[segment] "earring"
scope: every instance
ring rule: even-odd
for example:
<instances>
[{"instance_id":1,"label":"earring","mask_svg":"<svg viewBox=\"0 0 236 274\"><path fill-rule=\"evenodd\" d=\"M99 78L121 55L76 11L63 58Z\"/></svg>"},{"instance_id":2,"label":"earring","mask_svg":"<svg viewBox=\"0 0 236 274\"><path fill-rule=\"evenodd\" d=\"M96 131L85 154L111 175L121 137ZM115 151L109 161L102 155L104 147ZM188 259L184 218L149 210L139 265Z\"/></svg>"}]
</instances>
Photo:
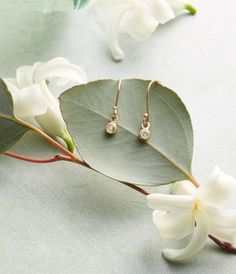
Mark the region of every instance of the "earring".
<instances>
[{"instance_id":1,"label":"earring","mask_svg":"<svg viewBox=\"0 0 236 274\"><path fill-rule=\"evenodd\" d=\"M150 89L152 85L155 81L151 81L148 86L146 96L146 112L144 113L142 122L141 129L139 133L139 138L144 141L147 141L150 137L151 131L150 133L149 127L150 129L150 114L149 110L150 96Z\"/></svg>"},{"instance_id":2,"label":"earring","mask_svg":"<svg viewBox=\"0 0 236 274\"><path fill-rule=\"evenodd\" d=\"M121 85L121 80L119 80L117 84L117 91L115 103L113 107L113 110L110 122L108 123L107 124L105 128L106 132L107 133L111 135L115 134L117 130L117 123L119 119L118 114L118 103L120 91Z\"/></svg>"}]
</instances>

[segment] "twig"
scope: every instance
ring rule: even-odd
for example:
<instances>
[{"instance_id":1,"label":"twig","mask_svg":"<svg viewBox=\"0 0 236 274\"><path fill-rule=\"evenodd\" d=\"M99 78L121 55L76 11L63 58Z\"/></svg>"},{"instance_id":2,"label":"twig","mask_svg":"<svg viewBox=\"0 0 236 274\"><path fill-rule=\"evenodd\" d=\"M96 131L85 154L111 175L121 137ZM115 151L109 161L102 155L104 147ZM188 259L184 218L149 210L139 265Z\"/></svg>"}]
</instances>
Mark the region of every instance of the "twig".
<instances>
[{"instance_id":1,"label":"twig","mask_svg":"<svg viewBox=\"0 0 236 274\"><path fill-rule=\"evenodd\" d=\"M143 189L135 185L134 184L121 182L123 184L141 193L146 196L150 194Z\"/></svg>"},{"instance_id":2,"label":"twig","mask_svg":"<svg viewBox=\"0 0 236 274\"><path fill-rule=\"evenodd\" d=\"M36 159L21 155L16 154L9 151L7 151L3 153L5 154L5 155L13 158L20 159L20 160L35 163L50 163L58 161L66 161L73 162L73 160L69 157L64 156L59 154L57 154L54 156L50 158L46 159Z\"/></svg>"},{"instance_id":3,"label":"twig","mask_svg":"<svg viewBox=\"0 0 236 274\"><path fill-rule=\"evenodd\" d=\"M221 248L227 252L234 254L236 254L236 248L231 244L227 242L224 242L218 239L211 235L208 235L209 238Z\"/></svg>"}]
</instances>

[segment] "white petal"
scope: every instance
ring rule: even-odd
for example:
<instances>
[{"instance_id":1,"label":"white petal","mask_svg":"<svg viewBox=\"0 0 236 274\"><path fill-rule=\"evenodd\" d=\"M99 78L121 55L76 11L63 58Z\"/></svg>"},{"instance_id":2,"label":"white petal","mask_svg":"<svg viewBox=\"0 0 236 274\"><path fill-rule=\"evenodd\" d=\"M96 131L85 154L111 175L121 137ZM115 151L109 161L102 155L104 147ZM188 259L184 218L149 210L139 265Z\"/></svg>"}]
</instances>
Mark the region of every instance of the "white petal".
<instances>
[{"instance_id":1,"label":"white petal","mask_svg":"<svg viewBox=\"0 0 236 274\"><path fill-rule=\"evenodd\" d=\"M44 114L47 110L47 104L42 93L40 86L37 84L32 85L22 89L19 89L15 86L9 83L7 85L9 90L15 90L12 93L13 100L14 116L20 118L32 118L38 115Z\"/></svg>"},{"instance_id":2,"label":"white petal","mask_svg":"<svg viewBox=\"0 0 236 274\"><path fill-rule=\"evenodd\" d=\"M113 56L116 61L119 61L123 59L124 55L124 53L119 44L119 36L121 20L124 18L129 11L132 6L128 5L125 5L118 8L113 9L110 19L107 24L109 24L108 29L108 42Z\"/></svg>"},{"instance_id":3,"label":"white petal","mask_svg":"<svg viewBox=\"0 0 236 274\"><path fill-rule=\"evenodd\" d=\"M34 82L33 77L35 68L40 64L38 63L37 63L32 66L23 66L19 67L16 71L16 78L17 84L19 88L23 88L32 85Z\"/></svg>"},{"instance_id":4,"label":"white petal","mask_svg":"<svg viewBox=\"0 0 236 274\"><path fill-rule=\"evenodd\" d=\"M185 9L185 2L181 0L166 0L172 9L176 16L178 14Z\"/></svg>"},{"instance_id":5,"label":"white petal","mask_svg":"<svg viewBox=\"0 0 236 274\"><path fill-rule=\"evenodd\" d=\"M159 23L163 24L176 17L172 9L166 0L146 0L145 2L148 7L149 7L150 11L155 18Z\"/></svg>"},{"instance_id":6,"label":"white petal","mask_svg":"<svg viewBox=\"0 0 236 274\"><path fill-rule=\"evenodd\" d=\"M124 30L125 31L134 39L141 41L147 39L155 30L158 25L158 22L146 8L143 8L138 6L134 8L127 14L122 22L122 26Z\"/></svg>"},{"instance_id":7,"label":"white petal","mask_svg":"<svg viewBox=\"0 0 236 274\"><path fill-rule=\"evenodd\" d=\"M17 93L19 92L19 88L18 88L16 80L12 78L3 78L4 81L7 87L8 91L12 94Z\"/></svg>"},{"instance_id":8,"label":"white petal","mask_svg":"<svg viewBox=\"0 0 236 274\"><path fill-rule=\"evenodd\" d=\"M67 60L63 58L55 58L46 63L41 63L37 68L34 73L34 82L38 82L45 79L55 78L53 77L64 78L70 80L71 82L79 84L80 83L84 83L88 80L87 79L85 72L79 67L73 64L72 64Z\"/></svg>"},{"instance_id":9,"label":"white petal","mask_svg":"<svg viewBox=\"0 0 236 274\"><path fill-rule=\"evenodd\" d=\"M173 184L171 192L176 195L188 195L195 196L197 191L195 190L197 190L195 186L189 181L181 181L177 182Z\"/></svg>"},{"instance_id":10,"label":"white petal","mask_svg":"<svg viewBox=\"0 0 236 274\"><path fill-rule=\"evenodd\" d=\"M38 116L35 117L35 118L39 124L49 135L56 136L63 138L64 136L64 132L67 130L66 125L61 114L59 106L57 107L52 107L49 105L46 113L42 115Z\"/></svg>"},{"instance_id":11,"label":"white petal","mask_svg":"<svg viewBox=\"0 0 236 274\"><path fill-rule=\"evenodd\" d=\"M204 208L205 212L207 213L208 217L214 225L218 226L219 225L223 227L234 228L236 228L236 209L232 210L225 210L206 205Z\"/></svg>"},{"instance_id":12,"label":"white petal","mask_svg":"<svg viewBox=\"0 0 236 274\"><path fill-rule=\"evenodd\" d=\"M60 110L59 103L58 99L54 97L48 88L46 83L44 80L40 81L40 86L43 94L48 106L47 111L45 114L35 117L40 126L49 134L53 136L57 136L61 137L64 136L64 133L67 129Z\"/></svg>"},{"instance_id":13,"label":"white petal","mask_svg":"<svg viewBox=\"0 0 236 274\"><path fill-rule=\"evenodd\" d=\"M171 211L188 210L192 210L194 206L194 199L192 196L184 195L171 195L155 193L156 194L151 194L147 196L148 202L148 206L153 209L161 210L166 211Z\"/></svg>"},{"instance_id":14,"label":"white petal","mask_svg":"<svg viewBox=\"0 0 236 274\"><path fill-rule=\"evenodd\" d=\"M210 234L220 240L223 241L230 243L234 243L236 239L236 228L228 228L217 226L210 226L209 229L209 234Z\"/></svg>"},{"instance_id":15,"label":"white petal","mask_svg":"<svg viewBox=\"0 0 236 274\"><path fill-rule=\"evenodd\" d=\"M59 102L57 98L55 97L54 96L51 92L48 87L48 85L47 85L45 80L41 80L39 83L40 86L44 97L47 102L47 104L51 106L52 108L55 107L55 108L59 106Z\"/></svg>"},{"instance_id":16,"label":"white petal","mask_svg":"<svg viewBox=\"0 0 236 274\"><path fill-rule=\"evenodd\" d=\"M195 222L191 211L185 211L178 213L174 212L168 213L161 211L155 210L153 213L153 220L159 232L161 237L167 239L180 239L192 233L193 231Z\"/></svg>"},{"instance_id":17,"label":"white petal","mask_svg":"<svg viewBox=\"0 0 236 274\"><path fill-rule=\"evenodd\" d=\"M183 260L195 254L200 250L202 249L205 244L207 240L208 234L208 227L205 219L202 215L198 214L197 213L195 217L196 223L196 227L195 227L193 236L191 240L187 246L185 248L181 249L165 249L162 251L163 255L166 259L175 261L176 260Z\"/></svg>"},{"instance_id":18,"label":"white petal","mask_svg":"<svg viewBox=\"0 0 236 274\"><path fill-rule=\"evenodd\" d=\"M218 206L223 203L227 201L227 200L235 189L236 187L236 180L232 177L224 173L217 167L216 166L210 177L210 178L204 187L199 188L199 197L207 203L213 206Z\"/></svg>"}]
</instances>

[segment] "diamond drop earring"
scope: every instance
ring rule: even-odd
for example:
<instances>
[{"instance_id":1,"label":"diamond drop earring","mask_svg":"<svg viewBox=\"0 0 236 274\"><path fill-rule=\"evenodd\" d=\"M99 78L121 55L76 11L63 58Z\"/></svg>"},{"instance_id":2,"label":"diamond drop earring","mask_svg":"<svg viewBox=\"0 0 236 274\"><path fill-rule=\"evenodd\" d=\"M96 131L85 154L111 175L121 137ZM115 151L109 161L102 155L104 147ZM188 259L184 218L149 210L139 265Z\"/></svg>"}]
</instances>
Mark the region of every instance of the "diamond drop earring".
<instances>
[{"instance_id":1,"label":"diamond drop earring","mask_svg":"<svg viewBox=\"0 0 236 274\"><path fill-rule=\"evenodd\" d=\"M151 81L148 86L146 94L146 111L143 116L142 124L141 125L141 129L139 133L139 138L144 141L147 141L150 137L151 132L150 131L150 113L149 109L150 97L150 89L153 83L157 81Z\"/></svg>"},{"instance_id":2,"label":"diamond drop earring","mask_svg":"<svg viewBox=\"0 0 236 274\"><path fill-rule=\"evenodd\" d=\"M111 119L109 123L108 122L105 128L106 133L112 135L116 133L117 129L117 123L119 119L118 112L118 103L120 91L121 85L121 80L119 80L117 84L117 90L115 104L114 103Z\"/></svg>"}]
</instances>

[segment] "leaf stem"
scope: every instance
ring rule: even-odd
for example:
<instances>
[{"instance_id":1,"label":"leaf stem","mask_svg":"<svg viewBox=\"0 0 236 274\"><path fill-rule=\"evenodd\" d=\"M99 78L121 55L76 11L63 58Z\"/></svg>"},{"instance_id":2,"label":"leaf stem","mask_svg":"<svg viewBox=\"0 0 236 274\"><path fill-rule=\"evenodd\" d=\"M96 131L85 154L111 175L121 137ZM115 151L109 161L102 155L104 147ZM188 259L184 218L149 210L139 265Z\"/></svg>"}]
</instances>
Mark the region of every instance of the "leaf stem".
<instances>
[{"instance_id":1,"label":"leaf stem","mask_svg":"<svg viewBox=\"0 0 236 274\"><path fill-rule=\"evenodd\" d=\"M133 184L121 182L123 184L137 191L146 196L150 194L151 193L149 193L143 189Z\"/></svg>"},{"instance_id":2,"label":"leaf stem","mask_svg":"<svg viewBox=\"0 0 236 274\"><path fill-rule=\"evenodd\" d=\"M198 181L192 176L190 176L189 179L193 185L197 188L201 187L200 186L200 182L199 184Z\"/></svg>"},{"instance_id":3,"label":"leaf stem","mask_svg":"<svg viewBox=\"0 0 236 274\"><path fill-rule=\"evenodd\" d=\"M45 139L50 143L57 148L66 155L68 155L71 159L72 161L77 163L81 165L86 165L86 163L82 160L78 158L78 157L63 146L54 140L54 139L47 135L47 134L37 127L26 122L20 119L16 119L17 123L21 124L21 125L30 129L34 131Z\"/></svg>"},{"instance_id":4,"label":"leaf stem","mask_svg":"<svg viewBox=\"0 0 236 274\"><path fill-rule=\"evenodd\" d=\"M24 161L34 163L50 163L58 161L67 161L72 162L74 161L70 158L72 157L68 157L58 154L50 158L46 159L36 159L21 155L16 154L9 151L4 152L5 155L10 157L18 159Z\"/></svg>"}]
</instances>

